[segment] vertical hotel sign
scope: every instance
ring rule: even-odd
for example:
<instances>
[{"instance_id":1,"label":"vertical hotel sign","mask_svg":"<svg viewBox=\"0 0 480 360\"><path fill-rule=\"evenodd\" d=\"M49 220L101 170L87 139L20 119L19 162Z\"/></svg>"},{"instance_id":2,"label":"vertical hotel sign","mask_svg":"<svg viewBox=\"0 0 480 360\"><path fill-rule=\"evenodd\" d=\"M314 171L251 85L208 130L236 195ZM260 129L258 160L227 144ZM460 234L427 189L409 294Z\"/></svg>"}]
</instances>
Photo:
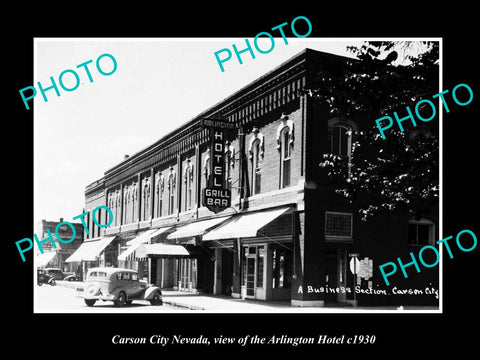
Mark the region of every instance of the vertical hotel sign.
<instances>
[{"instance_id":1,"label":"vertical hotel sign","mask_svg":"<svg viewBox=\"0 0 480 360\"><path fill-rule=\"evenodd\" d=\"M231 206L231 190L225 187L225 147L226 131L235 129L235 124L226 122L224 120L206 119L202 119L202 125L209 129L210 139L210 174L207 185L202 191L202 205L206 207L212 212L217 213L222 211Z\"/></svg>"}]
</instances>

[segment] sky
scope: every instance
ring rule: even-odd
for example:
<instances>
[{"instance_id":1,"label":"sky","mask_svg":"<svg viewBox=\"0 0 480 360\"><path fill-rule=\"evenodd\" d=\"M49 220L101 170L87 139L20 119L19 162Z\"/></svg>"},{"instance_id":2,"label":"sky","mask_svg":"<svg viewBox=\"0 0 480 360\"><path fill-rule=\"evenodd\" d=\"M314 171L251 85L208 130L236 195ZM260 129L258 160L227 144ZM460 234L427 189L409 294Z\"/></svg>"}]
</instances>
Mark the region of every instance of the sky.
<instances>
[{"instance_id":1,"label":"sky","mask_svg":"<svg viewBox=\"0 0 480 360\"><path fill-rule=\"evenodd\" d=\"M34 42L34 84L38 91L34 100L34 217L35 225L42 219L53 221L63 218L68 221L83 212L85 187L103 176L105 171L122 161L124 155L131 155L145 148L181 125L306 48L352 57L345 47L362 43L359 39L289 38L287 46L281 38L276 38L273 50L266 55L255 52L256 58L252 59L248 52L242 55L243 64L239 64L234 55L224 64L225 72L221 71L213 52L226 48L232 49L232 43L242 50L245 38L190 39L182 38L135 39L65 38L37 38ZM59 75L66 69L75 70L81 80L78 88L69 92L62 89L59 84ZM110 76L102 75L96 68L96 60L105 53L113 55L118 66ZM48 101L44 101L38 88L37 81L45 88L51 86L50 76L54 78L61 95L56 95L54 89L45 91ZM112 61L107 57L101 57L100 69L107 73L114 70ZM65 87L74 89L76 81L71 72L66 72L62 79ZM83 66L76 67L90 60L88 67L94 82L90 82ZM259 44L260 48L267 49L269 44Z\"/></svg>"}]
</instances>

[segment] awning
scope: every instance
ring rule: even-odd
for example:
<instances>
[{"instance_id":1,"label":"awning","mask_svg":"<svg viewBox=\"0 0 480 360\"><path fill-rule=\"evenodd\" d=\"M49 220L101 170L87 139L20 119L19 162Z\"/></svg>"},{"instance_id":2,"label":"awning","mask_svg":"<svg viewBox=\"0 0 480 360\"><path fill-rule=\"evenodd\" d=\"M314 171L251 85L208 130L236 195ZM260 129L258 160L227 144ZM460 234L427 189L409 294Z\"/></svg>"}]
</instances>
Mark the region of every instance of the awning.
<instances>
[{"instance_id":1,"label":"awning","mask_svg":"<svg viewBox=\"0 0 480 360\"><path fill-rule=\"evenodd\" d=\"M249 213L233 217L232 219L219 227L211 231L207 234L203 236L203 241L226 239L243 238L256 237L259 230L266 225L290 209L290 207L284 207L278 209L261 211Z\"/></svg>"},{"instance_id":2,"label":"awning","mask_svg":"<svg viewBox=\"0 0 480 360\"><path fill-rule=\"evenodd\" d=\"M180 245L175 245L159 243L153 244L143 244L138 247L136 252L138 257L144 257L149 255L172 256L186 256L190 255L188 251L184 246Z\"/></svg>"},{"instance_id":3,"label":"awning","mask_svg":"<svg viewBox=\"0 0 480 360\"><path fill-rule=\"evenodd\" d=\"M39 267L43 267L47 265L50 261L52 261L57 254L57 252L53 251L51 252L46 252L42 254L37 255L36 260L36 266Z\"/></svg>"},{"instance_id":4,"label":"awning","mask_svg":"<svg viewBox=\"0 0 480 360\"><path fill-rule=\"evenodd\" d=\"M142 258L135 253L137 249L141 244L149 242L152 238L168 230L171 227L163 227L165 228L154 229L148 230L135 238L125 243L130 246L121 254L118 256L118 260L134 260L134 258Z\"/></svg>"},{"instance_id":5,"label":"awning","mask_svg":"<svg viewBox=\"0 0 480 360\"><path fill-rule=\"evenodd\" d=\"M82 244L69 258L64 261L67 262L93 261L95 261L101 252L114 240L116 236L109 237L105 237L93 239L85 240Z\"/></svg>"},{"instance_id":6,"label":"awning","mask_svg":"<svg viewBox=\"0 0 480 360\"><path fill-rule=\"evenodd\" d=\"M230 218L232 216L226 216L222 217L216 218L196 222L180 227L179 229L172 233L167 236L167 239L173 239L191 237L197 236L205 234L207 230L213 227Z\"/></svg>"}]
</instances>

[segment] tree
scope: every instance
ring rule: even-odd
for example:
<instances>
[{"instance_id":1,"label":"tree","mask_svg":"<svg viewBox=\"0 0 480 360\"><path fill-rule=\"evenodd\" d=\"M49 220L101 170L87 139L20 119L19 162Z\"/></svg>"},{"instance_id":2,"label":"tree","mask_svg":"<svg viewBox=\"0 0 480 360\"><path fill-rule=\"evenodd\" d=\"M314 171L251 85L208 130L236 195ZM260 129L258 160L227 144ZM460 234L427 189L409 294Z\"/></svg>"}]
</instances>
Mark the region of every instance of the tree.
<instances>
[{"instance_id":1,"label":"tree","mask_svg":"<svg viewBox=\"0 0 480 360\"><path fill-rule=\"evenodd\" d=\"M390 130L384 141L376 126L367 126L367 130L356 131L353 135L351 154L349 158L331 154L323 154L325 160L319 165L327 170L329 175L337 185L336 192L359 206L363 221L380 212L390 212L400 209L408 210L416 219L428 213L434 203L438 201L438 144L438 117L420 128L409 129L404 132ZM438 92L438 42L367 42L359 47L348 48L359 60L348 60L346 69L322 74L323 87L306 90L309 95L328 105L332 115L350 119L360 113L368 113L375 125L374 120L385 115L392 115L395 110L400 115L406 113L406 106L413 107L420 99L429 98ZM404 64L394 64L398 57L398 51L406 52ZM416 45L421 45L426 49L422 52L415 53ZM357 201L361 193L368 201Z\"/></svg>"}]
</instances>

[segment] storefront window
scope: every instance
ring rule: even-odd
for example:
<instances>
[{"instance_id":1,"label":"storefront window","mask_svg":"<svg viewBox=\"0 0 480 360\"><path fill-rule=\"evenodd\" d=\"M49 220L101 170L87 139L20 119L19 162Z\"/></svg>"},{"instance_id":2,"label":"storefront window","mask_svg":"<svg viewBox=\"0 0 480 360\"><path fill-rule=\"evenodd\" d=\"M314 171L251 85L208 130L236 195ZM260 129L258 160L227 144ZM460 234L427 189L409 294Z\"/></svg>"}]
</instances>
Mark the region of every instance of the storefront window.
<instances>
[{"instance_id":1,"label":"storefront window","mask_svg":"<svg viewBox=\"0 0 480 360\"><path fill-rule=\"evenodd\" d=\"M258 255L257 282L256 286L259 287L263 288L263 277L264 257L264 249L263 247L259 247L258 251Z\"/></svg>"}]
</instances>

